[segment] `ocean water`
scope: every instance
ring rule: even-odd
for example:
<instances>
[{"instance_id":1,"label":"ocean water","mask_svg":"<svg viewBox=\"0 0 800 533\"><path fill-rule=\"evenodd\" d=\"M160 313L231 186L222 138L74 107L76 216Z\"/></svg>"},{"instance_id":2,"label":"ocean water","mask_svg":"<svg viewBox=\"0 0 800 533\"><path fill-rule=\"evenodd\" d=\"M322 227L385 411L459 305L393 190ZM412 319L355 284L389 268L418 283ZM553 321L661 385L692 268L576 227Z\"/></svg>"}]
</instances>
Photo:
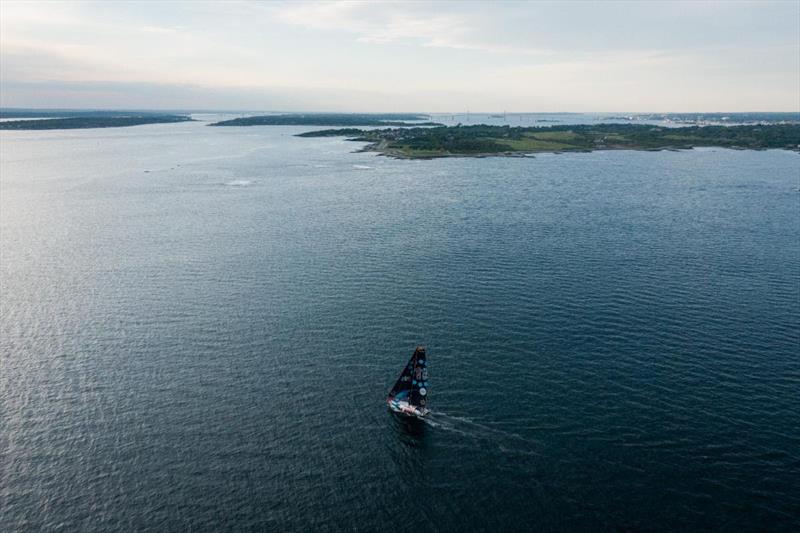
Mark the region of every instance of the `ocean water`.
<instances>
[{"instance_id":1,"label":"ocean water","mask_svg":"<svg viewBox=\"0 0 800 533\"><path fill-rule=\"evenodd\" d=\"M0 133L0 531L275 531L798 530L800 517L800 155L782 151L603 152L511 158L400 161L353 151L360 145L339 139L296 139L294 127L208 128L202 122L101 130ZM387 413L384 397L417 343L428 346L433 415L423 424L407 424Z\"/></svg>"}]
</instances>

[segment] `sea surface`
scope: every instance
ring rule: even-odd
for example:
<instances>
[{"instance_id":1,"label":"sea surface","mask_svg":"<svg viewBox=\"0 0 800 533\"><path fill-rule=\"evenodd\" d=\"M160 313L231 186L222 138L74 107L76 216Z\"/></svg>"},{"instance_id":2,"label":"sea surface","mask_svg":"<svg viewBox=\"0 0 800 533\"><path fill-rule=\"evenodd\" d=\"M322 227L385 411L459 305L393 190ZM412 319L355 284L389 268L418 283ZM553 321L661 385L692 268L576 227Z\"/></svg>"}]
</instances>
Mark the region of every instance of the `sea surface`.
<instances>
[{"instance_id":1,"label":"sea surface","mask_svg":"<svg viewBox=\"0 0 800 533\"><path fill-rule=\"evenodd\" d=\"M399 160L353 151L362 145L340 139L294 137L303 127L209 128L201 121L114 129L0 133L0 531L369 531L796 530L800 527L800 154L783 151L612 151L515 158ZM387 412L384 397L417 344L428 346L432 416L424 423L405 423Z\"/></svg>"}]
</instances>

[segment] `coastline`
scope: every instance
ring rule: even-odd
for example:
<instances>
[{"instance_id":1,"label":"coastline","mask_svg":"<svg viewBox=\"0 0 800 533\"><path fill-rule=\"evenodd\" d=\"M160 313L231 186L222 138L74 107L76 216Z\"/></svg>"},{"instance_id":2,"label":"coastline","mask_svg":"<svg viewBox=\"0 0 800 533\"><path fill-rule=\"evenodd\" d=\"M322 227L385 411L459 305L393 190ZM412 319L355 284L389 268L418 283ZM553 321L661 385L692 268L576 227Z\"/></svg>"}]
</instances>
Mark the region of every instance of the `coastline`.
<instances>
[{"instance_id":1,"label":"coastline","mask_svg":"<svg viewBox=\"0 0 800 533\"><path fill-rule=\"evenodd\" d=\"M622 151L657 152L667 151L672 152L690 151L699 148L715 148L742 151L756 151L779 150L793 152L800 155L800 147L794 148L761 148L707 145L673 147L669 146L658 148L623 146L613 146L589 149L583 148L555 150L521 151L456 153L415 154L387 146L383 146L386 142L370 143L359 149L353 151L352 153L375 153L380 156L403 160L427 160L453 158L534 158L539 154L552 154L556 155L574 153L590 153L604 151ZM359 141L359 139L346 139L350 141Z\"/></svg>"},{"instance_id":2,"label":"coastline","mask_svg":"<svg viewBox=\"0 0 800 533\"><path fill-rule=\"evenodd\" d=\"M800 152L800 124L780 124L749 126L698 126L671 128L647 125L596 124L546 127L518 127L483 125L398 129L362 130L355 128L319 130L301 133L299 137L343 137L347 140L367 143L357 151L372 152L399 159L432 159L450 157L531 157L538 153L592 152L605 150L672 151L708 147L747 150L779 149Z\"/></svg>"}]
</instances>

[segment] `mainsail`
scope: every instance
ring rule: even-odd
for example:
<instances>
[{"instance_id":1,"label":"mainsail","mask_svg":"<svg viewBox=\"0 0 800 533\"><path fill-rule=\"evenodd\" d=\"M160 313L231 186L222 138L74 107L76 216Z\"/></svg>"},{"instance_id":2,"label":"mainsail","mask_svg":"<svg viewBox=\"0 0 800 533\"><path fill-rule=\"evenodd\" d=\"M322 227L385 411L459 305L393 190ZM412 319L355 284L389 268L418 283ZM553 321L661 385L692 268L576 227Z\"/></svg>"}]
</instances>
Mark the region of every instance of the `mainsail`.
<instances>
[{"instance_id":1,"label":"mainsail","mask_svg":"<svg viewBox=\"0 0 800 533\"><path fill-rule=\"evenodd\" d=\"M408 406L412 408L417 408L422 414L426 413L428 377L425 347L417 347L389 394L387 398L387 403L397 405L401 402L407 402Z\"/></svg>"}]
</instances>

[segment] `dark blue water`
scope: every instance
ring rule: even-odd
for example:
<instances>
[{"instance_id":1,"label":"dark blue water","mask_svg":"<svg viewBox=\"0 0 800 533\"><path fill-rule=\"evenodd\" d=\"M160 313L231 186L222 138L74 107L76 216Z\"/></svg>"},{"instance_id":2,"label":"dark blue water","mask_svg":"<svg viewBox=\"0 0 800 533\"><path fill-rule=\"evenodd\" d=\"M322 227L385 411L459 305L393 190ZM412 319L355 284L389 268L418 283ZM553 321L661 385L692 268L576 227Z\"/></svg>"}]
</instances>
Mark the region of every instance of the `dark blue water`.
<instances>
[{"instance_id":1,"label":"dark blue water","mask_svg":"<svg viewBox=\"0 0 800 533\"><path fill-rule=\"evenodd\" d=\"M66 132L2 132L0 184L0 530L76 530L481 531L664 529L793 530L800 524L800 156L783 151L604 152L513 158L400 161L349 151L358 146L341 140L291 138L296 128L206 128L196 123ZM421 426L403 424L387 413L383 398L417 343L428 346L433 416Z\"/></svg>"}]
</instances>

